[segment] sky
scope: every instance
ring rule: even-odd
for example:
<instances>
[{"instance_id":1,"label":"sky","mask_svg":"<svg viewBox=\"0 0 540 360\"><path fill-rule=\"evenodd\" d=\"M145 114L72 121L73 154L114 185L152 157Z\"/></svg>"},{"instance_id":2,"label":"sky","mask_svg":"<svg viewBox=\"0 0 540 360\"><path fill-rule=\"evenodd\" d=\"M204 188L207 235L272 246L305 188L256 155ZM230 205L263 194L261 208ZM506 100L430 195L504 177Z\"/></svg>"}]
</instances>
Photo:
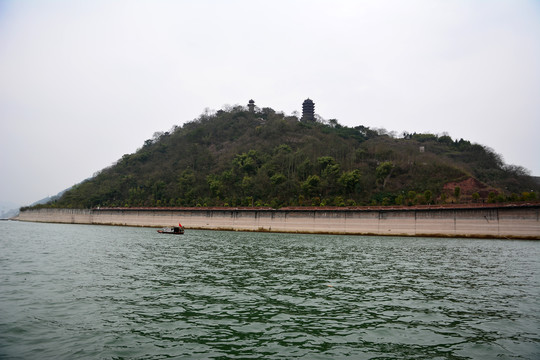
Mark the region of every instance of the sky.
<instances>
[{"instance_id":1,"label":"sky","mask_svg":"<svg viewBox=\"0 0 540 360\"><path fill-rule=\"evenodd\" d=\"M303 100L310 97L315 103L315 112L324 119L336 119L345 126L361 125L396 132L447 134L492 148L508 164L521 166L540 177L540 1L536 0L271 0L175 0L91 0L0 0L0 201L24 206L73 186L142 146L156 132L165 131L199 117L207 109L216 110L235 105L245 105L253 98L258 107L269 107L289 115L300 111Z\"/></svg>"}]
</instances>

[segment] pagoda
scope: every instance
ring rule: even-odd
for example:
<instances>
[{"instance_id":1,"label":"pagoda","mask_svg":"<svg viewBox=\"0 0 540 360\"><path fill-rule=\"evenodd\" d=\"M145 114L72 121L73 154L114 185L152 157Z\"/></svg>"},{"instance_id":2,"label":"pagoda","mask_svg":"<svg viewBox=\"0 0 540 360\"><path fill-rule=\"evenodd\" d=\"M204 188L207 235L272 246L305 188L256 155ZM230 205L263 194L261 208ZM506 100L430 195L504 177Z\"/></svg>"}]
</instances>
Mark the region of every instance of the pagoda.
<instances>
[{"instance_id":1,"label":"pagoda","mask_svg":"<svg viewBox=\"0 0 540 360\"><path fill-rule=\"evenodd\" d=\"M314 102L310 99L308 98L303 102L302 107L302 118L301 120L305 122L315 122Z\"/></svg>"}]
</instances>

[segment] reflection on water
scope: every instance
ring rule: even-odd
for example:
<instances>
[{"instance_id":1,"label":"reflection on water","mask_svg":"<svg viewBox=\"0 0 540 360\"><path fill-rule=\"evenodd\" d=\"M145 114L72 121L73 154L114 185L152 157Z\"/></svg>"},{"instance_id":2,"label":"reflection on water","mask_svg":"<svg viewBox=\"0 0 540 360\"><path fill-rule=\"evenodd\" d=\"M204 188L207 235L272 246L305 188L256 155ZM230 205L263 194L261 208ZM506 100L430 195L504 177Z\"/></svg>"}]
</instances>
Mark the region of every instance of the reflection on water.
<instances>
[{"instance_id":1,"label":"reflection on water","mask_svg":"<svg viewBox=\"0 0 540 360\"><path fill-rule=\"evenodd\" d=\"M318 358L483 359L487 358L520 359L540 358L540 243L532 241L514 241L309 235L199 231L187 231L184 236L160 235L154 229L2 222L0 226L2 252L0 256L0 357L17 358L258 358L265 359Z\"/></svg>"}]
</instances>

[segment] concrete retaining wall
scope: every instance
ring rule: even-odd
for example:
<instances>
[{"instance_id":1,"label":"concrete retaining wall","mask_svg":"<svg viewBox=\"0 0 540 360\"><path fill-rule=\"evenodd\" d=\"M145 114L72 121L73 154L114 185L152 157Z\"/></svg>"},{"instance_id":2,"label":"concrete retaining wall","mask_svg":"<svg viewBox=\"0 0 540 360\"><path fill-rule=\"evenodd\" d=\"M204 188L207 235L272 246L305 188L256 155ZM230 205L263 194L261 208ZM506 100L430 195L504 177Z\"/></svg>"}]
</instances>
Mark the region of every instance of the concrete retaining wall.
<instances>
[{"instance_id":1,"label":"concrete retaining wall","mask_svg":"<svg viewBox=\"0 0 540 360\"><path fill-rule=\"evenodd\" d=\"M523 206L480 208L400 209L380 209L376 210L364 209L302 209L286 210L258 209L206 209L202 208L184 209L95 209L91 210L73 209L43 209L22 211L17 220L26 221L64 223L95 224L159 227L175 225L180 222L188 229L289 232L312 233L384 235L419 236L474 237L540 239L540 204Z\"/></svg>"}]
</instances>

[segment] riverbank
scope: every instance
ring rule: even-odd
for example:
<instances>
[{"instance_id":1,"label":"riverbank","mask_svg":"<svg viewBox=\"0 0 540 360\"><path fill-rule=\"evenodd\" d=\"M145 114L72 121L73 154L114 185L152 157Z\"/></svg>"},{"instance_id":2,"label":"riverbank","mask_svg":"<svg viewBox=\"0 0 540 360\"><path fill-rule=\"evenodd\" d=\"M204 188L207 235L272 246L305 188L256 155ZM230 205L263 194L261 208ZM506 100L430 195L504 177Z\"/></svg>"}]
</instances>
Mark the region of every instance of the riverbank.
<instances>
[{"instance_id":1,"label":"riverbank","mask_svg":"<svg viewBox=\"0 0 540 360\"><path fill-rule=\"evenodd\" d=\"M39 209L22 211L16 219L22 221L112 225L158 227L175 225L180 222L187 229L197 229L276 232L332 234L378 235L454 237L531 239L540 239L540 203L470 206L383 207L345 208L284 208L280 209L262 208L107 208L85 209Z\"/></svg>"}]
</instances>

